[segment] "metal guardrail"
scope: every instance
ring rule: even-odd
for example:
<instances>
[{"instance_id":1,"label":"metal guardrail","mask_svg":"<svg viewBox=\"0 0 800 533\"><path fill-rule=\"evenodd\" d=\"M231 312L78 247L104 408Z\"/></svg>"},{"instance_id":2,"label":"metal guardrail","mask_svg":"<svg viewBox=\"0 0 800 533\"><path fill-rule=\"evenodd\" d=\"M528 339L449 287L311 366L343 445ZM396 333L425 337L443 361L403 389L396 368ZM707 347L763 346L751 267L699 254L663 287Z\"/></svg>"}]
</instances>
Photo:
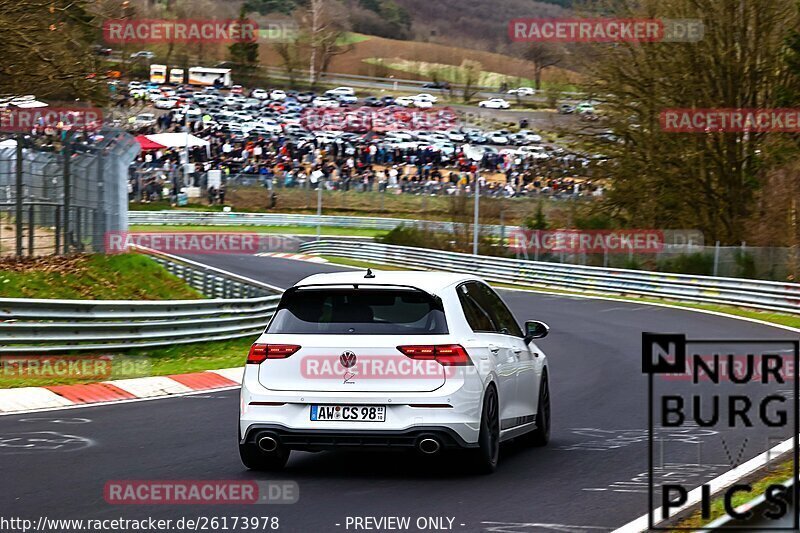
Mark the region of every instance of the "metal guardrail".
<instances>
[{"instance_id":1,"label":"metal guardrail","mask_svg":"<svg viewBox=\"0 0 800 533\"><path fill-rule=\"evenodd\" d=\"M300 252L347 257L382 264L474 274L494 282L583 291L605 294L646 296L702 303L728 305L800 314L800 285L754 280L650 272L531 261L489 256L476 256L462 253L361 242L357 243L335 240L325 240L300 244Z\"/></svg>"},{"instance_id":2,"label":"metal guardrail","mask_svg":"<svg viewBox=\"0 0 800 533\"><path fill-rule=\"evenodd\" d=\"M277 288L246 278L229 274L191 261L143 249L171 272L211 299L167 301L103 301L28 299L0 299L0 353L60 353L78 350L104 350L155 347L257 336L263 329L277 306L280 296Z\"/></svg>"},{"instance_id":3,"label":"metal guardrail","mask_svg":"<svg viewBox=\"0 0 800 533\"><path fill-rule=\"evenodd\" d=\"M329 227L391 230L401 225L429 228L434 231L452 233L458 224L444 221L431 221L395 218L363 217L323 215L322 216L278 213L197 212L185 211L130 211L129 216L129 223L133 225L201 225L272 226L292 226L315 227L319 225ZM481 225L482 231L499 236L519 228L515 226Z\"/></svg>"}]
</instances>

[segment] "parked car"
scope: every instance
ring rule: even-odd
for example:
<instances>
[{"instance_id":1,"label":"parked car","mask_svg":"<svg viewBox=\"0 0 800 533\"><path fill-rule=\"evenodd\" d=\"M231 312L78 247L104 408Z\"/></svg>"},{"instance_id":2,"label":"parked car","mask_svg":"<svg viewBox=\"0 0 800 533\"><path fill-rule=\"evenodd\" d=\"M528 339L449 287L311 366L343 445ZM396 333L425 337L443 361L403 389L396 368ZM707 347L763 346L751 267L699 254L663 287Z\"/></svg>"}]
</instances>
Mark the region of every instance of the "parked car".
<instances>
[{"instance_id":1,"label":"parked car","mask_svg":"<svg viewBox=\"0 0 800 533\"><path fill-rule=\"evenodd\" d=\"M415 100L418 101L428 101L432 103L434 103L438 102L438 97L432 95L427 93L421 93L411 97Z\"/></svg>"},{"instance_id":2,"label":"parked car","mask_svg":"<svg viewBox=\"0 0 800 533\"><path fill-rule=\"evenodd\" d=\"M155 58L155 53L154 53L150 51L142 50L143 51L138 51L131 54L130 57L132 59L137 59L142 58L150 60L151 59Z\"/></svg>"},{"instance_id":3,"label":"parked car","mask_svg":"<svg viewBox=\"0 0 800 533\"><path fill-rule=\"evenodd\" d=\"M312 104L313 107L322 108L336 108L340 107L339 101L333 98L323 97L316 97Z\"/></svg>"},{"instance_id":4,"label":"parked car","mask_svg":"<svg viewBox=\"0 0 800 533\"><path fill-rule=\"evenodd\" d=\"M559 114L571 114L575 112L575 107L569 104L561 104L558 109Z\"/></svg>"},{"instance_id":5,"label":"parked car","mask_svg":"<svg viewBox=\"0 0 800 533\"><path fill-rule=\"evenodd\" d=\"M316 96L317 95L313 92L308 91L310 92L305 92L299 93L296 97L299 103L311 103Z\"/></svg>"},{"instance_id":6,"label":"parked car","mask_svg":"<svg viewBox=\"0 0 800 533\"><path fill-rule=\"evenodd\" d=\"M518 87L520 88L512 89L508 90L507 94L522 96L535 96L535 89L528 87Z\"/></svg>"},{"instance_id":7,"label":"parked car","mask_svg":"<svg viewBox=\"0 0 800 533\"><path fill-rule=\"evenodd\" d=\"M178 99L172 98L167 97L159 99L154 102L154 107L158 109L174 109L178 103Z\"/></svg>"},{"instance_id":8,"label":"parked car","mask_svg":"<svg viewBox=\"0 0 800 533\"><path fill-rule=\"evenodd\" d=\"M502 98L495 98L491 99L482 101L478 104L480 108L497 109L510 109L510 103Z\"/></svg>"},{"instance_id":9,"label":"parked car","mask_svg":"<svg viewBox=\"0 0 800 533\"><path fill-rule=\"evenodd\" d=\"M423 84L422 88L426 89L449 90L451 86L448 82L429 82L424 84Z\"/></svg>"},{"instance_id":10,"label":"parked car","mask_svg":"<svg viewBox=\"0 0 800 533\"><path fill-rule=\"evenodd\" d=\"M337 96L344 95L355 96L355 90L350 87L338 87L331 90L326 91L325 95Z\"/></svg>"},{"instance_id":11,"label":"parked car","mask_svg":"<svg viewBox=\"0 0 800 533\"><path fill-rule=\"evenodd\" d=\"M346 95L342 94L344 95L339 95L334 97L339 101L340 104L345 105L352 105L358 103L358 97L351 95Z\"/></svg>"},{"instance_id":12,"label":"parked car","mask_svg":"<svg viewBox=\"0 0 800 533\"><path fill-rule=\"evenodd\" d=\"M504 133L497 131L493 132L490 132L486 134L487 139L489 144L501 145L505 145L509 144L509 138Z\"/></svg>"},{"instance_id":13,"label":"parked car","mask_svg":"<svg viewBox=\"0 0 800 533\"><path fill-rule=\"evenodd\" d=\"M445 133L450 141L458 143L462 143L466 141L466 137L465 134L457 130L450 130L445 132Z\"/></svg>"},{"instance_id":14,"label":"parked car","mask_svg":"<svg viewBox=\"0 0 800 533\"><path fill-rule=\"evenodd\" d=\"M152 113L141 113L135 117L134 121L134 125L139 128L155 126L156 122L156 116Z\"/></svg>"},{"instance_id":15,"label":"parked car","mask_svg":"<svg viewBox=\"0 0 800 533\"><path fill-rule=\"evenodd\" d=\"M526 136L528 142L533 143L541 143L543 139L540 135L530 130L522 129L518 133L522 135Z\"/></svg>"}]
</instances>

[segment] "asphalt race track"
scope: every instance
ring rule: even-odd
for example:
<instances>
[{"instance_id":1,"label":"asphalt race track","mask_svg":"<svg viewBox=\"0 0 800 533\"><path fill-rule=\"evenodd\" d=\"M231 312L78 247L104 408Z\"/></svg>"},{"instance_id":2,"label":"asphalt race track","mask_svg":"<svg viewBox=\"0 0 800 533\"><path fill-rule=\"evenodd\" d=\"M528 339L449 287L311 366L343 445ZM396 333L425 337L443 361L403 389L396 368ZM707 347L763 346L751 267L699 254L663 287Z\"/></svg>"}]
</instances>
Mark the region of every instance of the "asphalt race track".
<instances>
[{"instance_id":1,"label":"asphalt race track","mask_svg":"<svg viewBox=\"0 0 800 533\"><path fill-rule=\"evenodd\" d=\"M246 471L238 460L237 441L238 392L234 390L160 400L0 417L0 507L8 515L34 519L42 515L52 518L170 518L206 516L279 516L281 531L314 532L345 531L346 516L402 516L454 518L453 531L537 532L542 531L609 531L647 513L647 380L641 370L641 332L646 331L686 333L690 338L755 339L794 339L790 332L753 323L675 309L620 302L506 291L502 294L520 320L539 318L551 324L551 335L539 343L549 356L554 425L551 444L545 449L523 449L512 444L504 446L498 471L492 476L471 476L452 457L421 461L416 455L336 452L314 454L294 452L286 470L272 479L297 481L300 489L299 502L293 505L239 506L118 506L105 503L102 489L108 480L267 479L265 475ZM336 266L264 257L219 255L191 258L285 288L311 273L338 270ZM697 446L685 445L685 462L671 466L676 476L714 477L730 468L722 449L709 439L703 449L704 467L697 467ZM745 460L766 450L766 443L746 447ZM20 439L30 439L27 446L19 447Z\"/></svg>"}]
</instances>

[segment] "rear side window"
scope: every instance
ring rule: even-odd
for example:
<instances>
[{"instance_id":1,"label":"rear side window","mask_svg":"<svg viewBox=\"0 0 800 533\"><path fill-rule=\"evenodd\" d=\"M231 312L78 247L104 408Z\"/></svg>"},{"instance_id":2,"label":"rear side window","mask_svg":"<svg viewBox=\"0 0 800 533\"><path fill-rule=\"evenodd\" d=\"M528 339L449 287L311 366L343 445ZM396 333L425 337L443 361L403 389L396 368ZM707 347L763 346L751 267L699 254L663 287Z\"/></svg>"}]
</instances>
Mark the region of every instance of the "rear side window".
<instances>
[{"instance_id":1,"label":"rear side window","mask_svg":"<svg viewBox=\"0 0 800 533\"><path fill-rule=\"evenodd\" d=\"M403 335L447 334L448 330L441 302L437 299L421 291L398 289L300 289L287 292L266 332L274 334L348 334Z\"/></svg>"},{"instance_id":2,"label":"rear side window","mask_svg":"<svg viewBox=\"0 0 800 533\"><path fill-rule=\"evenodd\" d=\"M497 333L522 337L522 332L511 312L496 293L486 285L476 282L469 282L458 286L458 295L467 320L473 332L482 332Z\"/></svg>"}]
</instances>

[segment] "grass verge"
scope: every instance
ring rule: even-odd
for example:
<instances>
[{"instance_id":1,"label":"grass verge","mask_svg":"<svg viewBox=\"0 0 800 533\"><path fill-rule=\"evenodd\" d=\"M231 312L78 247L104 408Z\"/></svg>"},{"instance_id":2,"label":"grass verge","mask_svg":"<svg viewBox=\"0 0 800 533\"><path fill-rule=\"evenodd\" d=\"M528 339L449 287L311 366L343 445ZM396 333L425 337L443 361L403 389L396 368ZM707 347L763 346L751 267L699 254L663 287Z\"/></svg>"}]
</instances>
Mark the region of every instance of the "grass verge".
<instances>
[{"instance_id":1,"label":"grass verge","mask_svg":"<svg viewBox=\"0 0 800 533\"><path fill-rule=\"evenodd\" d=\"M176 345L164 348L136 348L124 351L97 352L93 354L80 353L52 356L3 356L0 360L0 388L32 387L54 385L75 384L131 378L169 375L242 366L253 338L244 338L224 341ZM79 368L87 369L82 378L74 371L68 375L53 365L58 356L77 362ZM30 360L34 360L39 364L31 365Z\"/></svg>"},{"instance_id":2,"label":"grass verge","mask_svg":"<svg viewBox=\"0 0 800 533\"><path fill-rule=\"evenodd\" d=\"M148 257L137 254L124 254L106 255L94 254L63 257L46 257L0 260L0 298L80 299L85 300L138 300L199 299L203 296Z\"/></svg>"},{"instance_id":3,"label":"grass verge","mask_svg":"<svg viewBox=\"0 0 800 533\"><path fill-rule=\"evenodd\" d=\"M793 474L793 461L789 460L781 464L774 470L765 476L756 478L759 479L752 483L753 490L750 492L737 492L732 499L732 506L735 508L748 502L753 499L753 494L763 494L768 487L774 484L779 484L783 483L791 478ZM700 528L725 515L724 501L723 498L716 498L712 500L709 519L702 518L700 510L696 511L692 515L675 525L676 529L672 531L678 533L687 529L693 529Z\"/></svg>"}]
</instances>

